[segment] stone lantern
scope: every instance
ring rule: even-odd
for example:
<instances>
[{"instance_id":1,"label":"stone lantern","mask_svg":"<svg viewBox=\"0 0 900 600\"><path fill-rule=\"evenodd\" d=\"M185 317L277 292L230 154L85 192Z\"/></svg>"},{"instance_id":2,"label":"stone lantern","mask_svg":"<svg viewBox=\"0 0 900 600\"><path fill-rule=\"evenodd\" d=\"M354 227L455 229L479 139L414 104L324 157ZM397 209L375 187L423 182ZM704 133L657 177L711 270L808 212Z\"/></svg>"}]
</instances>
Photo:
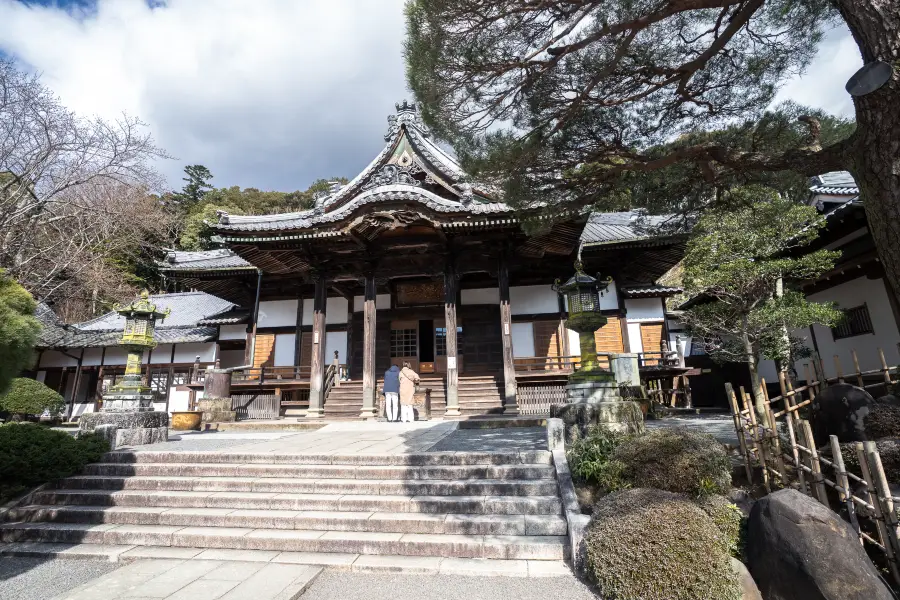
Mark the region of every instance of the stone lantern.
<instances>
[{"instance_id":1,"label":"stone lantern","mask_svg":"<svg viewBox=\"0 0 900 600\"><path fill-rule=\"evenodd\" d=\"M630 354L614 354L609 357L609 369L602 368L598 363L594 333L607 324L607 318L602 314L600 301L612 280L596 278L586 274L581 263L577 262L575 266L575 274L564 283L558 281L552 288L567 300L568 309L567 328L579 334L581 359L580 368L570 375L566 387L566 403L551 406L551 416L564 420L567 441L585 434L590 425L599 424L614 430L635 433L643 431L643 416L638 403L621 399L620 386L631 387L637 375L636 355Z\"/></svg>"},{"instance_id":2,"label":"stone lantern","mask_svg":"<svg viewBox=\"0 0 900 600\"><path fill-rule=\"evenodd\" d=\"M154 411L152 390L142 376L142 362L145 351L153 349L156 345L154 334L156 321L166 318L170 311L160 311L150 300L148 291L144 291L139 299L127 306L115 306L115 311L126 318L122 337L119 343L128 352L124 378L104 394L101 412L84 414L79 421L80 431L98 433L107 439L113 448L125 445L140 445L168 440L168 413Z\"/></svg>"}]
</instances>

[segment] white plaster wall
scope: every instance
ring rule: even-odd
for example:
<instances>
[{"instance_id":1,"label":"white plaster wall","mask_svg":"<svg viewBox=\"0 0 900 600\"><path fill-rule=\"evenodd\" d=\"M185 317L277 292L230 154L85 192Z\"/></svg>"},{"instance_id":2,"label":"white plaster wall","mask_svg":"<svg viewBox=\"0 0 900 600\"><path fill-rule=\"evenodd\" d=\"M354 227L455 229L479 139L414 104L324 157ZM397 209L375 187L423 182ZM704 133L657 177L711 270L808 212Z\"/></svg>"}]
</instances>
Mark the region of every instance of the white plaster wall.
<instances>
[{"instance_id":1,"label":"white plaster wall","mask_svg":"<svg viewBox=\"0 0 900 600\"><path fill-rule=\"evenodd\" d=\"M103 348L85 348L82 362L83 366L100 366L103 355Z\"/></svg>"},{"instance_id":2,"label":"white plaster wall","mask_svg":"<svg viewBox=\"0 0 900 600\"><path fill-rule=\"evenodd\" d=\"M106 350L103 363L105 365L124 365L127 361L127 353L124 348L116 347L107 347Z\"/></svg>"},{"instance_id":3,"label":"white plaster wall","mask_svg":"<svg viewBox=\"0 0 900 600\"><path fill-rule=\"evenodd\" d=\"M193 363L199 354L201 363L214 363L216 356L216 344L213 342L198 343L177 344L175 350L175 357L174 362L179 363Z\"/></svg>"},{"instance_id":4,"label":"white plaster wall","mask_svg":"<svg viewBox=\"0 0 900 600\"><path fill-rule=\"evenodd\" d=\"M874 333L834 340L830 329L817 325L813 326L820 355L823 360L827 377L834 377L837 373L833 356L838 355L844 375L854 370L851 351L855 348L862 371L882 368L878 352L879 346L884 352L888 366L900 363L900 354L897 347L900 338L883 279L870 279L861 277L808 297L812 301L835 301L839 308L851 308L866 303L869 311ZM797 363L798 374L802 377L806 376L803 365L809 360L802 360ZM796 332L809 338L808 330ZM811 338L805 342L808 347L813 347Z\"/></svg>"},{"instance_id":5,"label":"white plaster wall","mask_svg":"<svg viewBox=\"0 0 900 600\"><path fill-rule=\"evenodd\" d=\"M77 418L81 416L86 413L94 412L94 403L78 403L74 405L72 415L73 419Z\"/></svg>"},{"instance_id":6,"label":"white plaster wall","mask_svg":"<svg viewBox=\"0 0 900 600\"><path fill-rule=\"evenodd\" d=\"M629 341L629 346L631 353L639 353L645 351L643 350L640 326L640 322L629 322L627 324L627 330Z\"/></svg>"},{"instance_id":7,"label":"white plaster wall","mask_svg":"<svg viewBox=\"0 0 900 600\"><path fill-rule=\"evenodd\" d=\"M580 356L580 337L579 333L568 328L567 331L569 342L570 355L575 356Z\"/></svg>"},{"instance_id":8,"label":"white plaster wall","mask_svg":"<svg viewBox=\"0 0 900 600\"><path fill-rule=\"evenodd\" d=\"M553 291L549 285L537 285L535 286L519 286L510 288L510 304L511 314L528 314L559 313L558 297L557 293Z\"/></svg>"},{"instance_id":9,"label":"white plaster wall","mask_svg":"<svg viewBox=\"0 0 900 600\"><path fill-rule=\"evenodd\" d=\"M624 303L626 312L626 317L629 322L636 321L653 321L664 320L665 316L664 311L663 298L643 298L625 299Z\"/></svg>"},{"instance_id":10,"label":"white plaster wall","mask_svg":"<svg viewBox=\"0 0 900 600\"><path fill-rule=\"evenodd\" d=\"M499 288L482 288L480 289L465 289L461 290L461 304L466 305L482 305L487 304L494 305L498 305L500 301Z\"/></svg>"},{"instance_id":11,"label":"white plaster wall","mask_svg":"<svg viewBox=\"0 0 900 600\"><path fill-rule=\"evenodd\" d=\"M245 358L245 354L244 350L226 350L224 351L220 351L220 364L221 368L230 368L244 365Z\"/></svg>"},{"instance_id":12,"label":"white plaster wall","mask_svg":"<svg viewBox=\"0 0 900 600\"><path fill-rule=\"evenodd\" d=\"M36 381L43 383L46 379L46 371L38 371L36 374L36 378L35 376Z\"/></svg>"},{"instance_id":13,"label":"white plaster wall","mask_svg":"<svg viewBox=\"0 0 900 600\"><path fill-rule=\"evenodd\" d=\"M375 302L376 306L376 310L389 310L391 306L391 298L390 294L377 294ZM364 296L360 295L361 296L354 296L354 312L363 312L364 304ZM312 314L310 307L309 322L306 321L306 312L304 312L304 325L311 324ZM306 302L312 302L311 300Z\"/></svg>"},{"instance_id":14,"label":"white plaster wall","mask_svg":"<svg viewBox=\"0 0 900 600\"><path fill-rule=\"evenodd\" d=\"M347 323L347 313L349 304L347 299L342 297L328 297L326 307L326 324L343 324ZM313 311L314 303L312 299L303 299L303 326L313 325ZM376 310L383 309L377 295L376 297Z\"/></svg>"},{"instance_id":15,"label":"white plaster wall","mask_svg":"<svg viewBox=\"0 0 900 600\"><path fill-rule=\"evenodd\" d=\"M53 350L47 350L42 353L39 367L58 367L77 366L77 359L67 356L61 352ZM76 350L72 352L69 352L75 356L79 356L81 350Z\"/></svg>"},{"instance_id":16,"label":"white plaster wall","mask_svg":"<svg viewBox=\"0 0 900 600\"><path fill-rule=\"evenodd\" d=\"M514 357L535 357L533 329L533 324L529 322L525 323L511 323L511 333Z\"/></svg>"},{"instance_id":17,"label":"white plaster wall","mask_svg":"<svg viewBox=\"0 0 900 600\"><path fill-rule=\"evenodd\" d=\"M325 361L326 366L332 363L334 356L334 351L338 351L339 362L342 364L347 364L347 332L326 332Z\"/></svg>"},{"instance_id":18,"label":"white plaster wall","mask_svg":"<svg viewBox=\"0 0 900 600\"><path fill-rule=\"evenodd\" d=\"M172 344L161 344L153 349L151 356L150 355L151 364L167 364L171 362L172 350Z\"/></svg>"},{"instance_id":19,"label":"white plaster wall","mask_svg":"<svg viewBox=\"0 0 900 600\"><path fill-rule=\"evenodd\" d=\"M278 327L295 326L298 304L298 299L290 300L266 301L260 302L258 323L258 327Z\"/></svg>"},{"instance_id":20,"label":"white plaster wall","mask_svg":"<svg viewBox=\"0 0 900 600\"><path fill-rule=\"evenodd\" d=\"M288 333L290 334L277 334L275 337L275 345L273 361L274 366L292 366L295 364L296 340L296 334Z\"/></svg>"},{"instance_id":21,"label":"white plaster wall","mask_svg":"<svg viewBox=\"0 0 900 600\"><path fill-rule=\"evenodd\" d=\"M779 381L778 380L778 373L774 360L764 359L759 361L757 368L760 378L764 379L767 384ZM805 377L802 370L798 371L799 376L800 374L801 379Z\"/></svg>"},{"instance_id":22,"label":"white plaster wall","mask_svg":"<svg viewBox=\"0 0 900 600\"><path fill-rule=\"evenodd\" d=\"M187 411L189 407L190 392L186 390L178 390L174 386L170 388L169 403L169 412L178 412Z\"/></svg>"},{"instance_id":23,"label":"white plaster wall","mask_svg":"<svg viewBox=\"0 0 900 600\"><path fill-rule=\"evenodd\" d=\"M237 325L222 325L219 329L219 340L246 340L247 336L247 324L239 324Z\"/></svg>"}]
</instances>

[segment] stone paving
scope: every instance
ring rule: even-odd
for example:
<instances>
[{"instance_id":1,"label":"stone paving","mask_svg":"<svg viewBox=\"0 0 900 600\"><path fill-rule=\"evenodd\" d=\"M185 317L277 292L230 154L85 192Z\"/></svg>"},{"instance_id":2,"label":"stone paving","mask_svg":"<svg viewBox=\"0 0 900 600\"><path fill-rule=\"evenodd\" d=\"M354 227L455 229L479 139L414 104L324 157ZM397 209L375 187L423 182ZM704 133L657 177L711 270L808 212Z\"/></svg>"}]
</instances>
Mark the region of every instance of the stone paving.
<instances>
[{"instance_id":1,"label":"stone paving","mask_svg":"<svg viewBox=\"0 0 900 600\"><path fill-rule=\"evenodd\" d=\"M547 436L545 427L511 427L494 429L459 429L452 432L429 449L432 452L475 452L547 450Z\"/></svg>"},{"instance_id":2,"label":"stone paving","mask_svg":"<svg viewBox=\"0 0 900 600\"><path fill-rule=\"evenodd\" d=\"M58 596L53 600L246 600L293 600L299 597L323 570L319 567L256 562L198 561L153 559L135 561Z\"/></svg>"},{"instance_id":3,"label":"stone paving","mask_svg":"<svg viewBox=\"0 0 900 600\"><path fill-rule=\"evenodd\" d=\"M671 417L662 419L645 421L645 426L649 429L669 427L682 427L711 434L721 443L737 447L738 443L734 427L734 421L730 415L717 415L703 415Z\"/></svg>"}]
</instances>

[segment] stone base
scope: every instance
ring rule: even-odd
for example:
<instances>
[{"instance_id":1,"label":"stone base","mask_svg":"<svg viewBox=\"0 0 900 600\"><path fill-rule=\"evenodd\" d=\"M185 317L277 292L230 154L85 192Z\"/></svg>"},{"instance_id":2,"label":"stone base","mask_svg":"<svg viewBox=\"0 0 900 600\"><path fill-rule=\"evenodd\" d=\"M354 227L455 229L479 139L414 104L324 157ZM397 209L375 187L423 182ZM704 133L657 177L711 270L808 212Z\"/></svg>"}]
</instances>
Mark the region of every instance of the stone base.
<instances>
[{"instance_id":1,"label":"stone base","mask_svg":"<svg viewBox=\"0 0 900 600\"><path fill-rule=\"evenodd\" d=\"M595 403L607 401L617 401L621 399L619 388L615 381L578 381L571 377L569 382L566 386L567 399L569 403Z\"/></svg>"},{"instance_id":2,"label":"stone base","mask_svg":"<svg viewBox=\"0 0 900 600\"><path fill-rule=\"evenodd\" d=\"M570 443L586 435L590 427L594 425L600 425L614 431L636 434L644 432L643 414L638 403L633 401L614 400L589 403L571 403L551 406L550 414L551 418L560 418L563 422L566 443Z\"/></svg>"},{"instance_id":3,"label":"stone base","mask_svg":"<svg viewBox=\"0 0 900 600\"><path fill-rule=\"evenodd\" d=\"M82 416L79 422L79 429L81 433L96 433L109 441L112 450L124 446L142 445L168 441L168 432L169 416L167 412L147 411L138 412L109 412L87 413Z\"/></svg>"},{"instance_id":4,"label":"stone base","mask_svg":"<svg viewBox=\"0 0 900 600\"><path fill-rule=\"evenodd\" d=\"M201 419L203 423L220 422L236 422L236 412L232 410L232 398L225 398L211 397L209 398L203 398L197 401L197 410L203 413Z\"/></svg>"},{"instance_id":5,"label":"stone base","mask_svg":"<svg viewBox=\"0 0 900 600\"><path fill-rule=\"evenodd\" d=\"M119 429L152 428L168 427L169 421L169 413L158 411L116 412L102 412L84 413L79 420L79 429L83 432L91 432L100 425L114 425Z\"/></svg>"}]
</instances>

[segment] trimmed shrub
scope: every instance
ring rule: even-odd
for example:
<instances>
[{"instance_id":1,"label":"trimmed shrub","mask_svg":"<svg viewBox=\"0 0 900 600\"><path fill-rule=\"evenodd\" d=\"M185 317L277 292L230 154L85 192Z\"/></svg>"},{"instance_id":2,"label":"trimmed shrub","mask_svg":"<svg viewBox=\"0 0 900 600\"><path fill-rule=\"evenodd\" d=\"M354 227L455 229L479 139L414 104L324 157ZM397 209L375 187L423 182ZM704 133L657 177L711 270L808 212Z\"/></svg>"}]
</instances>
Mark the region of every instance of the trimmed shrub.
<instances>
[{"instance_id":1,"label":"trimmed shrub","mask_svg":"<svg viewBox=\"0 0 900 600\"><path fill-rule=\"evenodd\" d=\"M721 495L710 495L702 497L697 501L697 505L707 514L722 534L727 545L730 555L740 560L743 552L743 534L746 521L740 508Z\"/></svg>"},{"instance_id":2,"label":"trimmed shrub","mask_svg":"<svg viewBox=\"0 0 900 600\"><path fill-rule=\"evenodd\" d=\"M613 458L625 464L624 476L633 487L654 488L697 496L727 493L731 486L731 463L722 445L711 435L682 428L660 428L643 435L626 440L613 452Z\"/></svg>"},{"instance_id":3,"label":"trimmed shrub","mask_svg":"<svg viewBox=\"0 0 900 600\"><path fill-rule=\"evenodd\" d=\"M598 488L600 492L606 493L628 488L628 482L624 479L625 466L622 462L612 459L613 454L620 444L630 437L627 434L616 432L601 426L593 426L588 432L588 436L574 440L566 454L573 477L578 481Z\"/></svg>"},{"instance_id":4,"label":"trimmed shrub","mask_svg":"<svg viewBox=\"0 0 900 600\"><path fill-rule=\"evenodd\" d=\"M31 295L0 268L0 393L5 392L14 378L31 364L34 358L33 346L37 343L41 328L41 322L34 316L36 304Z\"/></svg>"},{"instance_id":5,"label":"trimmed shrub","mask_svg":"<svg viewBox=\"0 0 900 600\"><path fill-rule=\"evenodd\" d=\"M109 450L109 444L98 436L91 434L82 435L76 438L66 433L29 423L12 423L0 426L0 503L41 484L76 474L87 464L98 461L104 452Z\"/></svg>"},{"instance_id":6,"label":"trimmed shrub","mask_svg":"<svg viewBox=\"0 0 900 600\"><path fill-rule=\"evenodd\" d=\"M41 382L27 378L15 378L6 394L0 395L0 411L11 413L15 416L25 416L40 415L47 409L52 416L58 415L65 405L64 397Z\"/></svg>"},{"instance_id":7,"label":"trimmed shrub","mask_svg":"<svg viewBox=\"0 0 900 600\"><path fill-rule=\"evenodd\" d=\"M587 575L597 587L600 596L607 600L740 600L741 594L737 578L731 567L727 542L713 521L698 506L683 495L657 490L640 488L612 493L598 501L585 541L585 554Z\"/></svg>"}]
</instances>

